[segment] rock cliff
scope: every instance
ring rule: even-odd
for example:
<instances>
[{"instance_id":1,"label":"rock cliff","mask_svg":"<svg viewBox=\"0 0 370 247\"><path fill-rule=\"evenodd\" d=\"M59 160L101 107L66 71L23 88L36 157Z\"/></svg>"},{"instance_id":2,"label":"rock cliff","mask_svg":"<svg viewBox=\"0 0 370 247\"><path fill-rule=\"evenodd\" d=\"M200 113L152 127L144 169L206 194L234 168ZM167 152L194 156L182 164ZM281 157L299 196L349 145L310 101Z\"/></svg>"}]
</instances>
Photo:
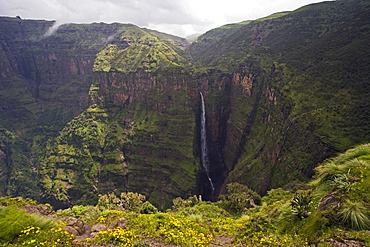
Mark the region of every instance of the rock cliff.
<instances>
[{"instance_id":1,"label":"rock cliff","mask_svg":"<svg viewBox=\"0 0 370 247\"><path fill-rule=\"evenodd\" d=\"M313 175L313 168L327 158L363 142L369 142L369 62L369 1L342 1L309 5L292 12L279 13L259 20L243 22L212 30L190 45L183 39L132 25L95 23L87 25L68 24L56 27L54 22L0 18L1 43L0 56L1 80L0 105L0 162L1 192L8 195L40 198L58 207L64 207L73 204L96 203L98 193L134 191L145 194L150 201L162 209L169 207L173 198L201 194L205 199L216 200L228 182L244 183L261 194L272 188L294 189ZM200 91L205 97L210 175L216 186L213 195L200 160Z\"/></svg>"}]
</instances>

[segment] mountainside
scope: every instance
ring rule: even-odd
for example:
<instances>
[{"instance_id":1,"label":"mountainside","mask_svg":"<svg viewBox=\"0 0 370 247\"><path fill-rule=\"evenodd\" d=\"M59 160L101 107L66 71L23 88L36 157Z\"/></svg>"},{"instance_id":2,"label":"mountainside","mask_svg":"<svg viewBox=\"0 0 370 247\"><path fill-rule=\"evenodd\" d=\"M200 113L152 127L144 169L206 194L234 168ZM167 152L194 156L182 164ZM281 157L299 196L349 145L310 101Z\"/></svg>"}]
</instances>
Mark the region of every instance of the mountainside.
<instances>
[{"instance_id":1,"label":"mountainside","mask_svg":"<svg viewBox=\"0 0 370 247\"><path fill-rule=\"evenodd\" d=\"M215 67L221 70L234 73L232 85L239 84L245 89L235 89L237 94L244 90L244 100L231 93L230 101L223 106L229 106L230 112L220 111L214 112L216 122L221 116L229 120L211 124L210 129L218 128L213 139L221 139L226 131L228 140L213 155L226 154L233 151L230 159L221 158L225 164L229 163L232 171L227 180L242 182L263 194L268 189L286 185L288 182L301 181L313 175L312 168L323 160L356 144L366 142L369 138L369 109L368 105L369 89L369 53L368 49L369 31L369 1L337 1L310 5L280 17L254 21L240 28L225 38L213 43L207 48L196 51L193 62L205 67ZM218 126L226 121L227 125L222 132ZM233 133L240 141L231 140ZM223 102L224 98L220 97L214 102ZM239 129L234 127L236 123L241 123ZM201 45L195 44L195 48Z\"/></svg>"},{"instance_id":2,"label":"mountainside","mask_svg":"<svg viewBox=\"0 0 370 247\"><path fill-rule=\"evenodd\" d=\"M216 200L225 190L226 183L239 182L262 194L272 188L284 187L292 190L313 176L315 167L324 160L359 144L370 141L370 107L368 101L370 90L370 20L370 1L340 0L309 5L292 12L279 13L262 19L227 25L207 32L191 44L180 38L126 24L111 24L97 23L85 25L67 24L57 27L54 22L25 20L14 18L0 18L0 108L0 188L3 195L31 197L63 207L75 204L95 204L99 193L132 191L144 194L152 203L161 208L168 208L173 198L199 194L208 200ZM200 91L204 95L205 101L207 135L211 178L216 187L213 193L200 159Z\"/></svg>"}]
</instances>

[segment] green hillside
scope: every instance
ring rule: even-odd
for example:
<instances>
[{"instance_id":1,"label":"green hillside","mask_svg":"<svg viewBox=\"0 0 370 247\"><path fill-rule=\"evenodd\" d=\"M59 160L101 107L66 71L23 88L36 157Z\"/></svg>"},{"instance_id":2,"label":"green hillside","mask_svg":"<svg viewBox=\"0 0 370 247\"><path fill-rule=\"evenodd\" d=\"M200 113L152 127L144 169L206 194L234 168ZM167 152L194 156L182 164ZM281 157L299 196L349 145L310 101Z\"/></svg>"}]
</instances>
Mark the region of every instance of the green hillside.
<instances>
[{"instance_id":1,"label":"green hillside","mask_svg":"<svg viewBox=\"0 0 370 247\"><path fill-rule=\"evenodd\" d=\"M230 136L230 129L244 128L244 132L239 129L237 136L247 135L245 141L240 142L242 146L234 145L233 148L239 148L239 155L235 150L230 163L231 171L228 181L242 182L263 193L269 188L287 185L287 181L304 181L313 174L312 169L320 162L336 153L341 152L359 143L367 142L369 135L368 101L369 95L369 56L368 52L369 28L368 24L369 8L369 1L337 1L309 5L292 12L283 14L275 18L263 18L240 26L237 30L230 33L225 31L225 36L210 44L204 41L204 49L200 49L202 41L189 47L193 55L194 61L208 67L230 72L237 81L232 83L242 85L247 94L238 99L233 94L227 104L231 104L230 114L220 113L215 118L228 117L234 120L233 126L225 126ZM216 152L229 152L231 141ZM214 102L224 102L224 96L218 98ZM217 34L221 29L215 29L215 37L221 37ZM216 138L222 138L220 133Z\"/></svg>"},{"instance_id":2,"label":"green hillside","mask_svg":"<svg viewBox=\"0 0 370 247\"><path fill-rule=\"evenodd\" d=\"M0 244L7 246L120 246L290 246L369 246L370 238L368 232L370 228L369 201L370 196L368 188L370 177L370 144L365 144L356 147L326 161L317 167L314 179L305 185L305 189L299 190L294 193L286 191L280 188L271 190L262 198L246 186L236 183L228 184L226 193L216 202L206 202L194 195L186 199L178 198L173 199L171 209L161 212L140 194L131 192L118 195L111 193L99 196L99 200L95 206L76 205L67 209L55 211L48 205L41 205L31 199L11 198L0 198L0 226L4 229L0 234ZM30 214L30 209L37 213Z\"/></svg>"},{"instance_id":3,"label":"green hillside","mask_svg":"<svg viewBox=\"0 0 370 247\"><path fill-rule=\"evenodd\" d=\"M370 4L368 0L339 0L306 5L294 11L277 13L261 19L226 25L209 31L190 44L185 39L128 24L65 24L58 27L52 35L45 35L55 22L0 17L0 161L0 192L5 196L31 198L63 209L75 205L97 205L100 194L133 192L142 194L156 207L162 210L170 208L174 198L200 195L206 201L218 201L227 194L227 184L240 184L263 196L273 189L281 188L292 193L307 187L306 183L314 176L315 168L324 161L358 145L370 142L370 83L370 28L369 24ZM209 164L209 175L215 187L213 191L201 160L200 93L204 96ZM346 193L341 204L356 206L361 213L369 204ZM344 209L339 206L334 214L338 217ZM286 229L289 234L296 230Z\"/></svg>"}]
</instances>

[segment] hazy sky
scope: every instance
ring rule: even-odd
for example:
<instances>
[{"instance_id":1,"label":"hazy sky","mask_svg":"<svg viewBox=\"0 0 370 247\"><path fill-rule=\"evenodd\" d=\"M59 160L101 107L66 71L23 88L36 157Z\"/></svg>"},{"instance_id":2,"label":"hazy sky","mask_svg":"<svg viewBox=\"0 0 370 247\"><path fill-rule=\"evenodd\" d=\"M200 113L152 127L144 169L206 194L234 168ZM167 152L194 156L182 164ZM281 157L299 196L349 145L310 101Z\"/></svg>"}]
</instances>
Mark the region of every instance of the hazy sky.
<instances>
[{"instance_id":1,"label":"hazy sky","mask_svg":"<svg viewBox=\"0 0 370 247\"><path fill-rule=\"evenodd\" d=\"M198 33L203 33L213 28L229 23L233 23L248 20L253 20L277 12L292 10L311 3L322 2L322 0L0 0L0 16L20 16L24 19L37 19L56 20L65 23L82 23L103 22L110 23L114 22L127 23L131 23L140 26L184 37L191 34Z\"/></svg>"}]
</instances>

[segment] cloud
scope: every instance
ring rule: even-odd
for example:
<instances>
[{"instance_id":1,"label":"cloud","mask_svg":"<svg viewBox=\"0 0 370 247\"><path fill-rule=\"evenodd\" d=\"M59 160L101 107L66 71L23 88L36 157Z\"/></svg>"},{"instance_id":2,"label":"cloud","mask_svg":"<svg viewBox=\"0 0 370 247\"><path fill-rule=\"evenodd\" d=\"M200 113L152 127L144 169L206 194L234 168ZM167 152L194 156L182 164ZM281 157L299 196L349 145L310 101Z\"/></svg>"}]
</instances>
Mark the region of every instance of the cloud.
<instances>
[{"instance_id":1,"label":"cloud","mask_svg":"<svg viewBox=\"0 0 370 247\"><path fill-rule=\"evenodd\" d=\"M60 26L64 24L64 23L60 21L56 21L47 31L44 35L44 37L48 37L54 35Z\"/></svg>"},{"instance_id":2,"label":"cloud","mask_svg":"<svg viewBox=\"0 0 370 247\"><path fill-rule=\"evenodd\" d=\"M238 0L140 0L56 0L0 0L0 15L5 16L21 16L22 18L35 19L58 20L58 23L82 23L103 22L110 23L114 22L127 23L131 23L142 27L146 27L181 36L185 36L194 33L201 33L224 24L259 18L273 13L288 10L293 10L301 6L314 2L318 2L321 0L246 0L242 1Z\"/></svg>"}]
</instances>

